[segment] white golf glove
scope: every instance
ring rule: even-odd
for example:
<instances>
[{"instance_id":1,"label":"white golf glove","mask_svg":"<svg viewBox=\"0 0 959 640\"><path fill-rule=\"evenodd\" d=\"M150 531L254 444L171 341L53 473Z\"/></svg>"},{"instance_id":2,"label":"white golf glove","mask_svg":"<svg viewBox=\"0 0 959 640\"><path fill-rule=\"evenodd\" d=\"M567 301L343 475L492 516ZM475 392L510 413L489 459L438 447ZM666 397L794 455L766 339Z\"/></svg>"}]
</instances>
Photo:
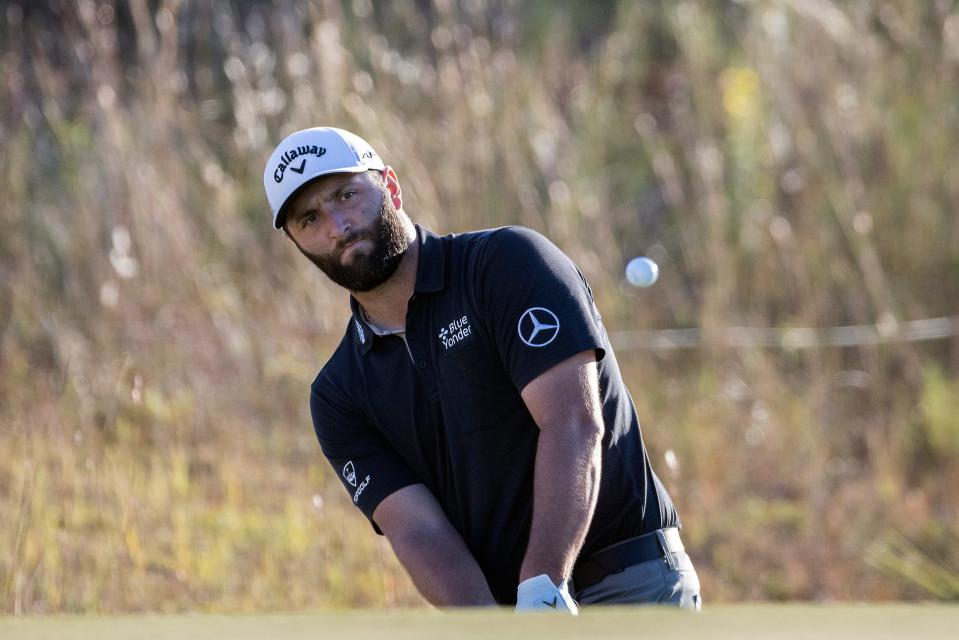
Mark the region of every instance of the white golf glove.
<instances>
[{"instance_id":1,"label":"white golf glove","mask_svg":"<svg viewBox=\"0 0 959 640\"><path fill-rule=\"evenodd\" d=\"M554 585L548 575L542 574L526 580L518 584L516 612L533 611L555 611L578 615L578 606L568 592L567 580L563 580L559 586Z\"/></svg>"}]
</instances>

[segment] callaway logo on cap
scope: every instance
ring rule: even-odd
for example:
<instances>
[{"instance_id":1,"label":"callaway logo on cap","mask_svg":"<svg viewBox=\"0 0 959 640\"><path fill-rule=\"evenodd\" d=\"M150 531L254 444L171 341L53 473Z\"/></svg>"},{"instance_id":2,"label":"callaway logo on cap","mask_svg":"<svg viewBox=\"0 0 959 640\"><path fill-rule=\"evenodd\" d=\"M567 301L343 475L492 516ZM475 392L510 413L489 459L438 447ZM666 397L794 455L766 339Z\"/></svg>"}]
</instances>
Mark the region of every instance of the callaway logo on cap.
<instances>
[{"instance_id":1,"label":"callaway logo on cap","mask_svg":"<svg viewBox=\"0 0 959 640\"><path fill-rule=\"evenodd\" d=\"M298 190L316 178L333 173L358 173L369 170L382 170L386 167L379 156L366 141L352 133L341 129L329 127L316 127L295 132L278 145L271 155L264 172L264 186L273 214L273 227L281 229L285 221L284 207Z\"/></svg>"}]
</instances>

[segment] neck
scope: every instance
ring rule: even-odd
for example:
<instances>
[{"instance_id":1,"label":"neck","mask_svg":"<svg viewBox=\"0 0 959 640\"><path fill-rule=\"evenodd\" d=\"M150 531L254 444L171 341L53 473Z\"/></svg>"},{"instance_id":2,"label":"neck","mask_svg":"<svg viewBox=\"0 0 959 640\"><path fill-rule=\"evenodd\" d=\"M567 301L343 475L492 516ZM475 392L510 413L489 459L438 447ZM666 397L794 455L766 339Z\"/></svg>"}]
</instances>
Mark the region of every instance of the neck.
<instances>
[{"instance_id":1,"label":"neck","mask_svg":"<svg viewBox=\"0 0 959 640\"><path fill-rule=\"evenodd\" d=\"M407 222L407 236L412 240L395 273L383 284L369 291L351 293L373 322L379 327L389 330L405 329L407 306L414 289L418 264L419 244L415 229L411 222Z\"/></svg>"}]
</instances>

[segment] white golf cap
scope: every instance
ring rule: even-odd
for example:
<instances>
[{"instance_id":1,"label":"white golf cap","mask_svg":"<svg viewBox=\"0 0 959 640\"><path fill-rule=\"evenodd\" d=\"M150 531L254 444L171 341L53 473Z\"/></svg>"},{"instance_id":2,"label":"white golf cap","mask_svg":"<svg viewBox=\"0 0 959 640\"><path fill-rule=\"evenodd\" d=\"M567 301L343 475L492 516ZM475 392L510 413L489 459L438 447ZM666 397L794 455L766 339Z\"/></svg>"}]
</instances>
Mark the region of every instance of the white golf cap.
<instances>
[{"instance_id":1,"label":"white golf cap","mask_svg":"<svg viewBox=\"0 0 959 640\"><path fill-rule=\"evenodd\" d=\"M283 140L271 154L264 172L264 186L273 214L273 225L275 229L281 229L285 221L284 207L301 188L320 176L335 173L357 173L369 170L382 170L386 167L379 156L366 141L349 131L330 127L316 127L295 132Z\"/></svg>"}]
</instances>

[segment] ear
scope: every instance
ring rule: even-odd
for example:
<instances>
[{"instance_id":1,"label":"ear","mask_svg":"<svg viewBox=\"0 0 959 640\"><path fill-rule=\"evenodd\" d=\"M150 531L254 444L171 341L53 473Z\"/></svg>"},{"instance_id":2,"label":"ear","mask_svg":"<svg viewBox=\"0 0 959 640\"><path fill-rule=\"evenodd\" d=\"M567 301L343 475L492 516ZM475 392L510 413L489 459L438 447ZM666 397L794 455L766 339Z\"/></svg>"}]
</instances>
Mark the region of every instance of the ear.
<instances>
[{"instance_id":1,"label":"ear","mask_svg":"<svg viewBox=\"0 0 959 640\"><path fill-rule=\"evenodd\" d=\"M397 210L402 210L402 199L401 188L397 177L392 167L386 166L381 174L385 181L393 203Z\"/></svg>"}]
</instances>

